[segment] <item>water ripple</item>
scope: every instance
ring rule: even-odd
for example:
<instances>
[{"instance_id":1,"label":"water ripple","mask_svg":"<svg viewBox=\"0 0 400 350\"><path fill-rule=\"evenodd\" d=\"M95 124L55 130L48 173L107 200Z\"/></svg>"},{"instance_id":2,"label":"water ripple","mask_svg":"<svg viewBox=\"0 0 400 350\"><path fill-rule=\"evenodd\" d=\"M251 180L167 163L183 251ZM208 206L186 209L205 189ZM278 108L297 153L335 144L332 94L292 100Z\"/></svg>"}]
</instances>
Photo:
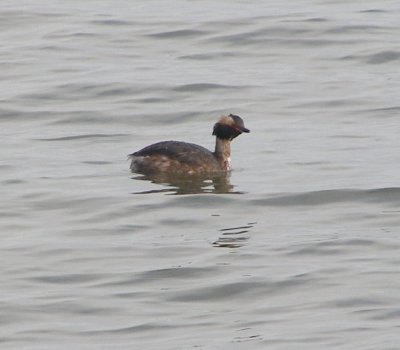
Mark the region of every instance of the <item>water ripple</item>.
<instances>
[{"instance_id":1,"label":"water ripple","mask_svg":"<svg viewBox=\"0 0 400 350\"><path fill-rule=\"evenodd\" d=\"M111 138L129 136L129 134L86 134L84 135L76 135L68 136L53 138L45 138L37 139L35 140L46 141L68 141L86 139L94 139L107 138Z\"/></svg>"},{"instance_id":2,"label":"water ripple","mask_svg":"<svg viewBox=\"0 0 400 350\"><path fill-rule=\"evenodd\" d=\"M334 203L349 202L354 202L389 203L400 204L400 188L397 187L393 188L385 188L365 190L349 189L324 190L320 191L280 195L262 199L253 200L252 202L257 205L270 206L310 206L325 205Z\"/></svg>"},{"instance_id":3,"label":"water ripple","mask_svg":"<svg viewBox=\"0 0 400 350\"><path fill-rule=\"evenodd\" d=\"M209 33L204 31L198 30L180 29L182 30L178 30L163 32L148 35L149 37L165 39L173 39L185 37L195 38L196 37L200 37L205 35Z\"/></svg>"},{"instance_id":4,"label":"water ripple","mask_svg":"<svg viewBox=\"0 0 400 350\"><path fill-rule=\"evenodd\" d=\"M188 84L179 86L173 89L174 91L183 92L200 92L204 91L221 90L237 89L241 89L245 88L244 86L240 86L224 85L220 84L204 83L198 83L196 84Z\"/></svg>"}]
</instances>

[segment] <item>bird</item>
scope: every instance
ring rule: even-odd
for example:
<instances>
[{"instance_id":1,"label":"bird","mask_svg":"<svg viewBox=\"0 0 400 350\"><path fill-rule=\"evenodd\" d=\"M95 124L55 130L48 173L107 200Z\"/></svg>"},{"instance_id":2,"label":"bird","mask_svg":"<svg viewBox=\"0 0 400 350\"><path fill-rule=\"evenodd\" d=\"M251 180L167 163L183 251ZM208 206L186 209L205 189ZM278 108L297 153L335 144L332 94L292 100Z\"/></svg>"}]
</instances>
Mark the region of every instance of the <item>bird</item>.
<instances>
[{"instance_id":1,"label":"bird","mask_svg":"<svg viewBox=\"0 0 400 350\"><path fill-rule=\"evenodd\" d=\"M237 115L229 114L220 117L214 125L212 134L216 137L215 149L213 153L200 145L179 141L163 141L152 144L138 151L128 155L131 162L130 167L131 171L137 173L145 175L170 174L192 175L199 174L213 174L228 173L231 169L231 149L230 144L232 140L241 134L251 132L245 126L242 118Z\"/></svg>"}]
</instances>

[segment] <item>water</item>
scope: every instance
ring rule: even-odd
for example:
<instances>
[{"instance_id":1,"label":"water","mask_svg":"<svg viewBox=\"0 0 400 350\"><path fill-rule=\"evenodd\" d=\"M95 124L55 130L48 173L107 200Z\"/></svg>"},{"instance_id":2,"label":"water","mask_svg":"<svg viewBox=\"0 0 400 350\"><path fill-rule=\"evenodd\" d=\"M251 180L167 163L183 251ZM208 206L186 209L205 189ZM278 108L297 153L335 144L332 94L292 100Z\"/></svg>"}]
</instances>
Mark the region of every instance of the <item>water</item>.
<instances>
[{"instance_id":1,"label":"water","mask_svg":"<svg viewBox=\"0 0 400 350\"><path fill-rule=\"evenodd\" d=\"M0 167L2 195L0 261L1 345L8 349L354 349L397 349L400 340L399 253L400 204L399 153L399 5L397 1L296 1L262 2L228 1L119 1L74 2L56 1L3 1L0 7L1 104L0 109L1 162ZM130 173L126 155L155 141L177 139L213 148L212 126L219 115L230 112L242 116L251 133L238 137L233 144L233 173L226 181L152 182Z\"/></svg>"}]
</instances>

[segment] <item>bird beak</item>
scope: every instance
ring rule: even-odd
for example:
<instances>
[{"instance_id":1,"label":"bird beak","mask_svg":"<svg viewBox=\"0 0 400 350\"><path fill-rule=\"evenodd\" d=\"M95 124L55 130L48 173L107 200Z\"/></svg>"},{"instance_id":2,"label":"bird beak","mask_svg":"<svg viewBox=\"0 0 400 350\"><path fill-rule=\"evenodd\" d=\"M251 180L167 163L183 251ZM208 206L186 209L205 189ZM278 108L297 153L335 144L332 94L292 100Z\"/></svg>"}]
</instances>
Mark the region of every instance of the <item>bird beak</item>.
<instances>
[{"instance_id":1,"label":"bird beak","mask_svg":"<svg viewBox=\"0 0 400 350\"><path fill-rule=\"evenodd\" d=\"M238 126L234 127L239 131L241 132L248 133L250 132L250 130L244 127Z\"/></svg>"}]
</instances>

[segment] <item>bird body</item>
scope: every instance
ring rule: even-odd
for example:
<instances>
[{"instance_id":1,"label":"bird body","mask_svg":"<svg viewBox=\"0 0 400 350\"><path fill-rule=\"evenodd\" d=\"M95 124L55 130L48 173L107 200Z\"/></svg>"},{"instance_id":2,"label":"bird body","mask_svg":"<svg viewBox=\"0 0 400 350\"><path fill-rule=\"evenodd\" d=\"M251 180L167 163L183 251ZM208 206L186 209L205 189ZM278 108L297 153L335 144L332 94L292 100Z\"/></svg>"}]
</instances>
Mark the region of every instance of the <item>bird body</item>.
<instances>
[{"instance_id":1,"label":"bird body","mask_svg":"<svg viewBox=\"0 0 400 350\"><path fill-rule=\"evenodd\" d=\"M129 155L131 162L131 171L147 175L160 173L195 174L202 174L226 172L231 170L231 162L230 157L231 153L230 142L243 132L251 132L244 127L243 121L239 116L231 115L221 117L218 122L214 125L213 133L216 137L215 151L212 152L201 146L191 143L176 141L163 141L148 146L136 152Z\"/></svg>"}]
</instances>

